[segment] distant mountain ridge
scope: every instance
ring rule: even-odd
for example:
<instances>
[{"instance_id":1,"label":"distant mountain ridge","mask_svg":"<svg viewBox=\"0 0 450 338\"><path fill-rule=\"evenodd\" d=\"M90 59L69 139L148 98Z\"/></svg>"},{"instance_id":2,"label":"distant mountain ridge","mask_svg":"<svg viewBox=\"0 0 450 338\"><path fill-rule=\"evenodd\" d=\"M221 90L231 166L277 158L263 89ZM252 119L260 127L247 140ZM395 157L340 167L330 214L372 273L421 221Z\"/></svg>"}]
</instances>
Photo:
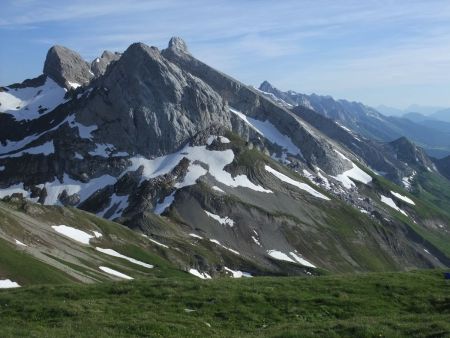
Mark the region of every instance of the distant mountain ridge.
<instances>
[{"instance_id":1,"label":"distant mountain ridge","mask_svg":"<svg viewBox=\"0 0 450 338\"><path fill-rule=\"evenodd\" d=\"M310 95L303 94L292 91L282 92L265 80L259 87L261 91L272 94L287 104L292 106L301 105L314 110L319 113L339 123L361 135L371 139L389 142L404 136L415 142L426 150L429 155L440 158L450 155L450 135L446 130L442 130L431 125L425 125L419 124L404 118L383 115L373 108L357 102L352 102L345 100L336 100L329 96L322 96L314 94Z\"/></svg>"}]
</instances>

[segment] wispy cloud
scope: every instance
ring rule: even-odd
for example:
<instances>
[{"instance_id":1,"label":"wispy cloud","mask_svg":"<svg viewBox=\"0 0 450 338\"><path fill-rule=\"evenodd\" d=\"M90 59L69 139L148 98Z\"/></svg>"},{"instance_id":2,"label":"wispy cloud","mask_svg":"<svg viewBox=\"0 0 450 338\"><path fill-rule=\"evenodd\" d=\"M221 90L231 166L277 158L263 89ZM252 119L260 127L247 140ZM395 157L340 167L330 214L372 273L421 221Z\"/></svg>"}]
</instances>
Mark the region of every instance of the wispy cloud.
<instances>
[{"instance_id":1,"label":"wispy cloud","mask_svg":"<svg viewBox=\"0 0 450 338\"><path fill-rule=\"evenodd\" d=\"M401 1L381 0L312 1L287 0L276 2L268 0L218 0L214 1L200 0L127 0L119 1L95 0L62 1L21 0L5 2L0 20L0 43L10 46L8 53L22 51L26 46L40 50L42 56L49 45L55 43L65 44L79 51L88 59L97 56L103 49L124 50L131 42L140 41L163 48L172 34L185 38L194 54L210 64L239 78L245 82L257 85L262 79L269 79L284 88L318 92L372 100L374 90L386 95L384 88L389 88L400 96L408 96L406 88L430 86L450 85L450 2L443 0L419 0ZM12 62L6 71L17 61L0 51L0 62ZM450 98L440 98L450 104ZM17 42L17 47L11 46L12 42ZM390 101L396 101L393 94Z\"/></svg>"}]
</instances>

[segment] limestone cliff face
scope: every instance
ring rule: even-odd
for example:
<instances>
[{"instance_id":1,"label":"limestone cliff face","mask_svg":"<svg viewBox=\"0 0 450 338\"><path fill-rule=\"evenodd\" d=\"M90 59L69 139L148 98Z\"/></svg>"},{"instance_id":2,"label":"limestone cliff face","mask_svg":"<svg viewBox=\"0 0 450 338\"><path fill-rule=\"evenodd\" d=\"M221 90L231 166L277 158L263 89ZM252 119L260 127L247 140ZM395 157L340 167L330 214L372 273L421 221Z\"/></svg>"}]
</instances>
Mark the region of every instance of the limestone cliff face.
<instances>
[{"instance_id":1,"label":"limestone cliff face","mask_svg":"<svg viewBox=\"0 0 450 338\"><path fill-rule=\"evenodd\" d=\"M61 86L69 89L78 85L86 85L95 76L91 73L89 64L85 61L82 58L79 54L63 46L55 45L49 49L45 62L43 72L46 75L50 77Z\"/></svg>"},{"instance_id":2,"label":"limestone cliff face","mask_svg":"<svg viewBox=\"0 0 450 338\"><path fill-rule=\"evenodd\" d=\"M96 77L98 77L102 75L106 72L107 67L113 62L118 60L121 56L121 54L117 52L105 51L104 51L101 56L101 57L95 59L91 64L91 70L95 76Z\"/></svg>"},{"instance_id":3,"label":"limestone cliff face","mask_svg":"<svg viewBox=\"0 0 450 338\"><path fill-rule=\"evenodd\" d=\"M230 114L226 108L226 103L207 83L183 70L163 57L158 49L141 43L135 43L128 48L119 60L114 63L106 74L93 83L94 90L77 114L77 119L88 126L94 124L100 127L96 137L107 143L111 143L124 150L139 153L147 156L165 154L175 150L180 146L191 136L213 124L220 124L231 128Z\"/></svg>"}]
</instances>

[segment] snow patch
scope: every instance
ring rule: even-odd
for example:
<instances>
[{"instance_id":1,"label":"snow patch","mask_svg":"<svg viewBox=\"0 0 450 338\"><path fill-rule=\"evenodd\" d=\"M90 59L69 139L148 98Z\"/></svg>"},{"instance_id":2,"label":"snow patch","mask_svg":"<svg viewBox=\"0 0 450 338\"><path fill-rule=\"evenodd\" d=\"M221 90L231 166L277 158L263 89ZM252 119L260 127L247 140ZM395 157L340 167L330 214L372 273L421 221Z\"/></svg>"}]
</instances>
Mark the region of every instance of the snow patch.
<instances>
[{"instance_id":1,"label":"snow patch","mask_svg":"<svg viewBox=\"0 0 450 338\"><path fill-rule=\"evenodd\" d=\"M224 225L228 225L231 227L235 226L234 225L234 221L228 217L222 217L218 215L211 213L207 211L204 212L210 217L217 221L221 224Z\"/></svg>"},{"instance_id":2,"label":"snow patch","mask_svg":"<svg viewBox=\"0 0 450 338\"><path fill-rule=\"evenodd\" d=\"M81 86L81 84L74 82L67 81L70 87L74 89L75 89Z\"/></svg>"},{"instance_id":3,"label":"snow patch","mask_svg":"<svg viewBox=\"0 0 450 338\"><path fill-rule=\"evenodd\" d=\"M96 148L92 151L88 151L91 156L98 156L105 157L109 157L111 153L115 150L115 147L111 144L95 144Z\"/></svg>"},{"instance_id":4,"label":"snow patch","mask_svg":"<svg viewBox=\"0 0 450 338\"><path fill-rule=\"evenodd\" d=\"M412 171L414 172L409 176L404 177L402 178L402 182L405 188L409 190L411 187L411 185L416 174L416 171Z\"/></svg>"},{"instance_id":5,"label":"snow patch","mask_svg":"<svg viewBox=\"0 0 450 338\"><path fill-rule=\"evenodd\" d=\"M304 266L311 267L311 268L315 268L317 267L303 258L299 256L294 252L290 252L290 255L300 264Z\"/></svg>"},{"instance_id":6,"label":"snow patch","mask_svg":"<svg viewBox=\"0 0 450 338\"><path fill-rule=\"evenodd\" d=\"M281 133L269 120L263 121L252 118L232 108L229 110L240 118L259 134L271 142L276 144L283 148L284 150L293 155L298 155L302 156L301 150L293 143L290 137Z\"/></svg>"},{"instance_id":7,"label":"snow patch","mask_svg":"<svg viewBox=\"0 0 450 338\"><path fill-rule=\"evenodd\" d=\"M213 186L212 189L219 192L224 193L225 193L225 191L216 186Z\"/></svg>"},{"instance_id":8,"label":"snow patch","mask_svg":"<svg viewBox=\"0 0 450 338\"><path fill-rule=\"evenodd\" d=\"M268 250L267 253L272 257L278 260L288 261L289 262L296 263L294 260L284 253L276 250Z\"/></svg>"},{"instance_id":9,"label":"snow patch","mask_svg":"<svg viewBox=\"0 0 450 338\"><path fill-rule=\"evenodd\" d=\"M27 245L20 241L16 239L15 240L16 245L27 247Z\"/></svg>"},{"instance_id":10,"label":"snow patch","mask_svg":"<svg viewBox=\"0 0 450 338\"><path fill-rule=\"evenodd\" d=\"M406 216L408 216L405 212L398 207L392 199L383 195L381 195L381 202L400 212Z\"/></svg>"},{"instance_id":11,"label":"snow patch","mask_svg":"<svg viewBox=\"0 0 450 338\"><path fill-rule=\"evenodd\" d=\"M354 162L350 160L345 156L341 153L336 150L334 151L342 158L346 160L351 162L352 168L336 176L331 176L342 183L345 188L349 189L356 185L354 183L351 179L353 179L362 183L367 184L372 181L372 177L365 172L357 166Z\"/></svg>"},{"instance_id":12,"label":"snow patch","mask_svg":"<svg viewBox=\"0 0 450 338\"><path fill-rule=\"evenodd\" d=\"M210 241L214 243L231 252L237 255L239 255L241 254L237 251L223 245L217 240L214 239L210 239Z\"/></svg>"},{"instance_id":13,"label":"snow patch","mask_svg":"<svg viewBox=\"0 0 450 338\"><path fill-rule=\"evenodd\" d=\"M107 249L96 247L96 250L105 254L116 257L124 259L132 263L148 268L153 268L153 265L145 263L135 259L121 254L116 251L111 249Z\"/></svg>"},{"instance_id":14,"label":"snow patch","mask_svg":"<svg viewBox=\"0 0 450 338\"><path fill-rule=\"evenodd\" d=\"M141 235L157 245L165 248L169 248L170 247L166 245L159 242L148 237L147 235L143 234Z\"/></svg>"},{"instance_id":15,"label":"snow patch","mask_svg":"<svg viewBox=\"0 0 450 338\"><path fill-rule=\"evenodd\" d=\"M129 280L132 280L133 278L129 276L117 271L110 268L104 266L100 266L99 269L111 275L113 275L117 277Z\"/></svg>"},{"instance_id":16,"label":"snow patch","mask_svg":"<svg viewBox=\"0 0 450 338\"><path fill-rule=\"evenodd\" d=\"M57 232L75 241L79 242L83 244L89 244L89 240L95 236L93 236L85 232L75 228L69 226L63 225L59 225L57 226L52 226L53 229Z\"/></svg>"},{"instance_id":17,"label":"snow patch","mask_svg":"<svg viewBox=\"0 0 450 338\"><path fill-rule=\"evenodd\" d=\"M95 238L99 238L103 236L102 235L101 233L96 231L92 231L95 237Z\"/></svg>"},{"instance_id":18,"label":"snow patch","mask_svg":"<svg viewBox=\"0 0 450 338\"><path fill-rule=\"evenodd\" d=\"M206 272L202 273L200 272L196 269L191 268L190 270L189 268L189 273L193 275L202 279L211 279L211 276L207 273Z\"/></svg>"},{"instance_id":19,"label":"snow patch","mask_svg":"<svg viewBox=\"0 0 450 338\"><path fill-rule=\"evenodd\" d=\"M232 278L253 277L252 276L252 275L248 273L237 270L233 270L229 268L224 266L224 270L232 274Z\"/></svg>"},{"instance_id":20,"label":"snow patch","mask_svg":"<svg viewBox=\"0 0 450 338\"><path fill-rule=\"evenodd\" d=\"M326 200L330 200L331 199L322 194L311 187L307 184L300 182L294 180L283 174L279 172L267 165L265 165L265 170L269 172L275 176L282 181L287 183L307 192L316 197Z\"/></svg>"},{"instance_id":21,"label":"snow patch","mask_svg":"<svg viewBox=\"0 0 450 338\"><path fill-rule=\"evenodd\" d=\"M12 288L16 288L21 286L16 282L12 281L9 279L3 279L5 280L0 280L0 289Z\"/></svg>"},{"instance_id":22,"label":"snow patch","mask_svg":"<svg viewBox=\"0 0 450 338\"><path fill-rule=\"evenodd\" d=\"M129 197L128 195L120 196L115 193L111 196L111 200L108 206L102 211L97 214L98 216L112 220L117 218L121 216L123 211L128 207L128 201ZM110 212L114 212L112 214L108 215Z\"/></svg>"},{"instance_id":23,"label":"snow patch","mask_svg":"<svg viewBox=\"0 0 450 338\"><path fill-rule=\"evenodd\" d=\"M393 191L391 191L391 194L398 198L399 199L403 201L412 205L415 205L414 201L409 198L398 193Z\"/></svg>"},{"instance_id":24,"label":"snow patch","mask_svg":"<svg viewBox=\"0 0 450 338\"><path fill-rule=\"evenodd\" d=\"M189 233L189 236L200 239L202 239L204 238L198 235L193 233Z\"/></svg>"},{"instance_id":25,"label":"snow patch","mask_svg":"<svg viewBox=\"0 0 450 338\"><path fill-rule=\"evenodd\" d=\"M60 204L58 200L59 195L65 190L69 196L75 194L79 194L80 198L80 202L82 202L87 198L97 191L109 185L113 184L118 180L114 177L109 175L104 175L97 178L92 179L86 183L79 181L73 180L65 173L61 182L55 179L53 182L47 182L47 183L38 185L39 188L46 188L47 192L47 196L44 203L46 205L51 205ZM30 194L27 192L28 196Z\"/></svg>"},{"instance_id":26,"label":"snow patch","mask_svg":"<svg viewBox=\"0 0 450 338\"><path fill-rule=\"evenodd\" d=\"M14 158L23 156L27 154L33 155L37 155L41 154L46 156L54 153L55 150L53 141L49 141L41 145L25 149L19 152L12 154L4 155L0 156L0 158Z\"/></svg>"},{"instance_id":27,"label":"snow patch","mask_svg":"<svg viewBox=\"0 0 450 338\"><path fill-rule=\"evenodd\" d=\"M59 105L66 101L64 97L66 93L65 89L61 87L49 77L47 77L44 84L38 87L16 88L11 88L6 92L0 92L0 112L7 113L13 115L16 121L31 120L35 119L55 109Z\"/></svg>"},{"instance_id":28,"label":"snow patch","mask_svg":"<svg viewBox=\"0 0 450 338\"><path fill-rule=\"evenodd\" d=\"M71 128L77 128L79 136L84 139L92 139L93 137L92 132L93 132L98 129L98 125L86 126L81 124L75 121L75 115L73 115L68 121Z\"/></svg>"},{"instance_id":29,"label":"snow patch","mask_svg":"<svg viewBox=\"0 0 450 338\"><path fill-rule=\"evenodd\" d=\"M175 192L174 192L168 196L166 196L162 202L158 202L155 207L153 211L155 214L160 215L172 204L174 200Z\"/></svg>"},{"instance_id":30,"label":"snow patch","mask_svg":"<svg viewBox=\"0 0 450 338\"><path fill-rule=\"evenodd\" d=\"M7 188L1 189L0 190L0 198L3 198L7 196L10 196L16 193L22 194L25 197L29 196L30 193L23 188L23 183L18 184L14 185L13 185Z\"/></svg>"},{"instance_id":31,"label":"snow patch","mask_svg":"<svg viewBox=\"0 0 450 338\"><path fill-rule=\"evenodd\" d=\"M261 192L271 193L272 191L264 189L264 188L251 182L246 175L238 175L232 178L231 174L224 170L225 166L233 162L234 158L233 150L229 149L222 151L215 151L207 150L205 146L187 146L178 152L152 159L147 159L143 157L137 157L129 158L132 164L126 171L136 171L141 165L144 168L142 176L142 180L154 178L168 173L185 157L189 159L192 163L196 161L204 163L209 167L207 171L201 166L194 164L189 165L189 171L193 173L187 175L185 182L179 184L178 188L190 182L195 183L194 179L209 172L218 182L233 187L244 187Z\"/></svg>"},{"instance_id":32,"label":"snow patch","mask_svg":"<svg viewBox=\"0 0 450 338\"><path fill-rule=\"evenodd\" d=\"M251 236L252 240L259 246L262 246L258 239L254 236Z\"/></svg>"}]
</instances>

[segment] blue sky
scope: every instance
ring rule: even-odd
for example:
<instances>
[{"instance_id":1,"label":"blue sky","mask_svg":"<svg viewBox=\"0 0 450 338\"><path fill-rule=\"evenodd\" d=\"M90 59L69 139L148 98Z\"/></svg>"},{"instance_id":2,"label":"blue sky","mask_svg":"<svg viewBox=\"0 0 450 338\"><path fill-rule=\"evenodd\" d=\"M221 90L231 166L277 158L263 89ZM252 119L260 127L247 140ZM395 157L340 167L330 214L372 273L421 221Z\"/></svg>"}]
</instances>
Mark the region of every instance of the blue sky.
<instances>
[{"instance_id":1,"label":"blue sky","mask_svg":"<svg viewBox=\"0 0 450 338\"><path fill-rule=\"evenodd\" d=\"M78 1L0 0L1 9L0 24L0 84L5 85L41 74L47 49L54 44L61 44L77 51L88 60L92 60L104 50L123 51L131 43L137 41L164 48L171 36L180 36L185 39L191 52L198 58L248 84L257 86L266 79L284 91L290 89L306 93L330 94L334 97L360 101L373 106L381 104L402 108L414 103L424 105L450 107L450 1L412 0L321 1L211 0L153 0L84 0Z\"/></svg>"}]
</instances>

